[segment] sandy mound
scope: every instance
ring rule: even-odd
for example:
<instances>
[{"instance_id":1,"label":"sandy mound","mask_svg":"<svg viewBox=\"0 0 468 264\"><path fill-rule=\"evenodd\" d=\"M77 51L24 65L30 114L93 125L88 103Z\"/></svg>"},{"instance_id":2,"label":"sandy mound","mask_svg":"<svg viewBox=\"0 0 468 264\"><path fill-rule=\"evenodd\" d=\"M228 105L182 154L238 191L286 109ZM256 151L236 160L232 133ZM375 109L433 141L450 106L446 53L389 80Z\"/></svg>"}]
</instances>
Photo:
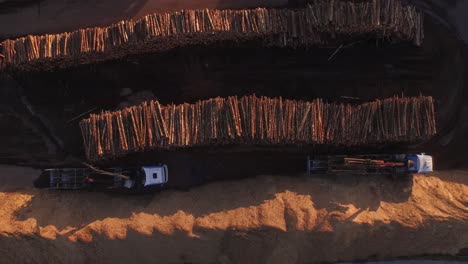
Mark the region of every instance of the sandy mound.
<instances>
[{"instance_id":1,"label":"sandy mound","mask_svg":"<svg viewBox=\"0 0 468 264\"><path fill-rule=\"evenodd\" d=\"M340 178L335 180L280 176L261 176L241 181L212 183L186 192L169 190L152 195L136 196L81 192L52 192L30 188L27 180L37 176L37 171L10 167L1 169L0 206L0 263L37 263L104 263L145 262L257 263L304 263L369 258L381 258L427 254L456 254L464 248L468 248L468 173L460 171L438 173L431 177L417 176L406 182L395 182L380 178Z\"/></svg>"}]
</instances>

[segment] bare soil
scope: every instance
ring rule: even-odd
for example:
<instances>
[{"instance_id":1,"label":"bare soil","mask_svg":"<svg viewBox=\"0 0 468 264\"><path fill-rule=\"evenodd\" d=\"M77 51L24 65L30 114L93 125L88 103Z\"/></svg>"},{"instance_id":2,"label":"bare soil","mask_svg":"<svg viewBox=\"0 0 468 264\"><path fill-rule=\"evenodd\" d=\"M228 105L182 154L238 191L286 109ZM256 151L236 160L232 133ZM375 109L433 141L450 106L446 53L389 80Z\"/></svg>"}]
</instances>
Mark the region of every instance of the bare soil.
<instances>
[{"instance_id":1,"label":"bare soil","mask_svg":"<svg viewBox=\"0 0 468 264\"><path fill-rule=\"evenodd\" d=\"M16 167L0 167L0 263L251 263L306 263L344 261L370 258L377 259L428 254L442 254L455 255L468 249L468 171L452 171L438 172L431 176L415 175L412 179L395 181L384 178L349 177L333 179L321 178L307 178L303 175L291 176L261 176L235 181L215 182L183 192L170 190L143 196L88 192L55 192L33 188L31 184L40 171Z\"/></svg>"}]
</instances>

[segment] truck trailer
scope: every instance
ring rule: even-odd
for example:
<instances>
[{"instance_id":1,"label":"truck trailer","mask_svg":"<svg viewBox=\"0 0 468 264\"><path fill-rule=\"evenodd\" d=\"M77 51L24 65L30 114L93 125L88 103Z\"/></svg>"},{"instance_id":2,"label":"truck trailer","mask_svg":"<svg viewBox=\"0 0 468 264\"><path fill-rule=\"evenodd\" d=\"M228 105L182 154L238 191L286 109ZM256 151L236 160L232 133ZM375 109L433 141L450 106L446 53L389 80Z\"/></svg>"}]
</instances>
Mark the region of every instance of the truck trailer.
<instances>
[{"instance_id":1,"label":"truck trailer","mask_svg":"<svg viewBox=\"0 0 468 264\"><path fill-rule=\"evenodd\" d=\"M423 153L421 154L389 154L367 155L357 155L353 156L349 155L339 155L308 157L307 160L307 174L310 176L316 174L339 175L385 175L395 177L393 178L404 177L413 174L427 174L433 172L433 160L432 156Z\"/></svg>"},{"instance_id":2,"label":"truck trailer","mask_svg":"<svg viewBox=\"0 0 468 264\"><path fill-rule=\"evenodd\" d=\"M49 180L49 188L56 190L96 189L135 190L136 191L155 188L163 188L169 179L168 170L168 165L152 165L150 166L128 167L115 167L104 170L100 170L93 167L73 168L59 168L47 169L43 171Z\"/></svg>"}]
</instances>

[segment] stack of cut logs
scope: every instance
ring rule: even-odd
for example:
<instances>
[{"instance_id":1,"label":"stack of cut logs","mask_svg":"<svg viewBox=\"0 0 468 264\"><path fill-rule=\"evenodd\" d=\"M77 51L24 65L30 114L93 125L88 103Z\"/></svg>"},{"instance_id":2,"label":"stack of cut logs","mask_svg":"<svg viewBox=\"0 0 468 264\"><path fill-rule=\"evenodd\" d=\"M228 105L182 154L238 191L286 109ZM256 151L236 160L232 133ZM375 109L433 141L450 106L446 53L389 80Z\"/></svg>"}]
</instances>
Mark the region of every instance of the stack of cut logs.
<instances>
[{"instance_id":1,"label":"stack of cut logs","mask_svg":"<svg viewBox=\"0 0 468 264\"><path fill-rule=\"evenodd\" d=\"M80 123L87 159L92 160L118 157L130 152L135 152L153 149L165 149L198 146L236 144L269 145L289 145L293 144L348 146L358 146L383 143L409 142L427 140L436 133L434 106L433 97L395 97L358 105L338 103L326 103L320 99L309 101L299 101L276 98L259 97L254 96L219 98L199 101L193 104L167 105L163 106L156 101L152 101L118 111L94 114Z\"/></svg>"},{"instance_id":2,"label":"stack of cut logs","mask_svg":"<svg viewBox=\"0 0 468 264\"><path fill-rule=\"evenodd\" d=\"M326 35L332 38L338 34L344 34L348 35L374 33L379 37L385 37L414 42L419 46L423 39L423 14L412 6L404 5L398 0L348 1L318 0L312 0L307 8L297 9L268 9L262 8L243 10L185 10L180 12L148 15L137 21L130 20L117 23L107 27L82 29L67 33L36 36L28 36L13 40L4 40L2 53L6 64L19 64L39 59L50 58L73 57L82 53L111 51L120 46L126 44L144 43L155 38L174 37L186 35L193 35L203 38L211 38L212 34L226 32L234 39L240 36L263 37L268 45L291 46L320 44L324 41L322 36Z\"/></svg>"}]
</instances>

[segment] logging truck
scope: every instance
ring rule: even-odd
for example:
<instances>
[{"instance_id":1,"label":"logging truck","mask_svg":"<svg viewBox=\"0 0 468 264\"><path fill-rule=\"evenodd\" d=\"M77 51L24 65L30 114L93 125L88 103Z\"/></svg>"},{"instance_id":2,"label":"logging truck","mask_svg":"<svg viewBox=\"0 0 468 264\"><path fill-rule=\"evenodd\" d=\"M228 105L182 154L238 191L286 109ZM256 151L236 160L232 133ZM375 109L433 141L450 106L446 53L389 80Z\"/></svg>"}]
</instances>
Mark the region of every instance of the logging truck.
<instances>
[{"instance_id":1,"label":"logging truck","mask_svg":"<svg viewBox=\"0 0 468 264\"><path fill-rule=\"evenodd\" d=\"M341 175L351 174L354 175L385 175L395 177L405 176L413 174L425 174L433 172L433 160L432 156L423 153L419 154L369 155L360 155L352 156L342 155L310 157L307 158L307 172L309 176L316 174Z\"/></svg>"},{"instance_id":2,"label":"logging truck","mask_svg":"<svg viewBox=\"0 0 468 264\"><path fill-rule=\"evenodd\" d=\"M80 168L57 168L43 170L49 180L49 188L56 190L93 189L97 188L102 189L131 190L140 191L145 189L162 188L169 181L168 169L167 165L157 165L153 166L147 166L123 168L110 168L106 170L101 170L91 166Z\"/></svg>"}]
</instances>

